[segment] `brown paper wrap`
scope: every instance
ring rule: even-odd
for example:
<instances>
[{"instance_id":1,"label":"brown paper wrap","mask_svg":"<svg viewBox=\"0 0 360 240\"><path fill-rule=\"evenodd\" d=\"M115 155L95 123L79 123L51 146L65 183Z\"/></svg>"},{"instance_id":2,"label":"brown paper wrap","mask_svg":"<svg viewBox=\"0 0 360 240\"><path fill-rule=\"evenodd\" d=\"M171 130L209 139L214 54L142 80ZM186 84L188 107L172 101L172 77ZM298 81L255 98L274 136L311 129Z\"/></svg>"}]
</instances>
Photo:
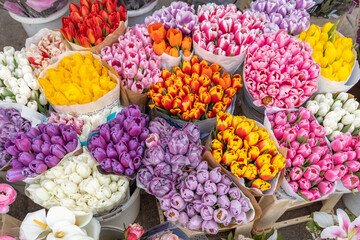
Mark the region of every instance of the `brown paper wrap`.
<instances>
[{"instance_id":1,"label":"brown paper wrap","mask_svg":"<svg viewBox=\"0 0 360 240\"><path fill-rule=\"evenodd\" d=\"M90 115L95 113L107 107L113 107L119 103L120 95L120 81L116 72L112 67L110 67L106 61L101 60L98 55L93 54L93 57L100 60L103 66L107 68L109 76L118 83L116 87L100 98L95 101L86 104L66 105L55 105L51 104L55 111L59 113L64 113L74 115L76 116L80 114L86 114ZM82 51L68 51L58 56L58 61L50 65L40 73L39 78L46 78L47 74L47 69L58 68L59 63L63 58L67 56L71 56L76 53L79 53L84 56L88 52ZM43 92L42 86L41 91Z\"/></svg>"},{"instance_id":2,"label":"brown paper wrap","mask_svg":"<svg viewBox=\"0 0 360 240\"><path fill-rule=\"evenodd\" d=\"M73 51L90 51L96 54L99 54L101 51L101 49L107 46L111 46L113 43L118 42L118 40L119 36L124 35L125 31L126 31L128 19L126 22L122 21L119 23L119 27L112 33L105 37L105 39L99 44L95 46L88 48L83 47L74 43L67 41Z\"/></svg>"},{"instance_id":3,"label":"brown paper wrap","mask_svg":"<svg viewBox=\"0 0 360 240\"><path fill-rule=\"evenodd\" d=\"M1 225L0 236L7 236L14 237L19 237L19 233L21 224L21 221L7 214L3 214L2 216L1 214Z\"/></svg>"}]
</instances>

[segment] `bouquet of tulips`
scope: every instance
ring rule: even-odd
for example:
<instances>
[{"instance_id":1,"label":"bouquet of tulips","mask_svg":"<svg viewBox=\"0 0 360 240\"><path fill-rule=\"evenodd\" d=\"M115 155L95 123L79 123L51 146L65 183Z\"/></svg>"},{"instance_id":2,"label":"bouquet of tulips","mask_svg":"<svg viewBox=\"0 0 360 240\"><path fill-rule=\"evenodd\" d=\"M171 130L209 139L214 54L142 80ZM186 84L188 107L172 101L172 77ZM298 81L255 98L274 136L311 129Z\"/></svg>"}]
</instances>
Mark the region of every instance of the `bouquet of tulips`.
<instances>
[{"instance_id":1,"label":"bouquet of tulips","mask_svg":"<svg viewBox=\"0 0 360 240\"><path fill-rule=\"evenodd\" d=\"M265 126L272 128L280 147L284 147L288 148L286 159L286 181L283 181L282 186L286 193L297 200L303 200L312 201L325 198L329 194L335 190L335 185L337 174L339 174L339 167L335 167L331 152L330 145L325 136L327 131L320 125L310 111L304 107L299 109L281 110L270 110L266 112Z\"/></svg>"},{"instance_id":2,"label":"bouquet of tulips","mask_svg":"<svg viewBox=\"0 0 360 240\"><path fill-rule=\"evenodd\" d=\"M198 11L199 23L194 29L193 36L195 54L208 61L217 63L223 66L225 71L230 73L234 73L244 60L245 52L248 45L252 43L258 34L263 28L263 19L257 17L256 14L250 12L240 13L234 4L229 4L225 7L224 5L217 5L213 3L208 3L208 4L200 6Z\"/></svg>"},{"instance_id":3,"label":"bouquet of tulips","mask_svg":"<svg viewBox=\"0 0 360 240\"><path fill-rule=\"evenodd\" d=\"M280 0L271 1L261 0L257 0L250 3L251 9L250 11L261 13L265 15L265 25L263 31L265 33L272 33L277 32L281 29L287 30L291 34L296 35L303 31L307 30L310 25L310 15L306 11L316 4L313 0L296 0L292 1Z\"/></svg>"},{"instance_id":4,"label":"bouquet of tulips","mask_svg":"<svg viewBox=\"0 0 360 240\"><path fill-rule=\"evenodd\" d=\"M327 22L321 29L319 26L312 24L307 31L301 32L299 39L303 41L309 42L314 51L313 51L312 55L316 63L320 64L321 68L321 77L318 81L320 93L329 92L335 92L339 91L339 85L342 85L346 83L353 70L356 59L356 53L353 49L353 42L352 38L347 38L336 32L336 27L339 22L335 23Z\"/></svg>"},{"instance_id":5,"label":"bouquet of tulips","mask_svg":"<svg viewBox=\"0 0 360 240\"><path fill-rule=\"evenodd\" d=\"M233 116L229 113L217 114L217 123L213 132L211 144L210 144L212 155L218 164L231 172L239 181L239 178L246 187L255 189L256 193L265 193L274 192L280 172L285 168L285 159L281 153L279 153L275 144L275 140L270 140L270 136L264 127L258 127L255 121L242 116ZM270 180L275 179L275 181Z\"/></svg>"},{"instance_id":6,"label":"bouquet of tulips","mask_svg":"<svg viewBox=\"0 0 360 240\"><path fill-rule=\"evenodd\" d=\"M129 176L133 176L139 168L141 164L145 148L145 141L149 133L147 127L149 120L149 116L142 113L137 105L131 105L116 115L115 120L108 121L108 122L99 126L97 131L92 135L88 142L87 146L95 160L100 163L100 168L107 173L111 173Z\"/></svg>"},{"instance_id":7,"label":"bouquet of tulips","mask_svg":"<svg viewBox=\"0 0 360 240\"><path fill-rule=\"evenodd\" d=\"M60 29L65 38L71 43L75 43L75 45L71 44L74 49L80 49L76 45L79 45L84 48L91 48L92 46L96 46L103 42L112 33L116 32L115 39L111 39L107 45L110 45L118 36L122 34L125 28L120 26L127 18L127 12L124 4L117 9L117 0L105 0L92 2L91 0L80 0L80 7L74 3L71 3L69 7L70 13L68 17L62 17L62 26Z\"/></svg>"},{"instance_id":8,"label":"bouquet of tulips","mask_svg":"<svg viewBox=\"0 0 360 240\"><path fill-rule=\"evenodd\" d=\"M101 51L101 58L109 63L119 75L124 87L136 93L146 93L152 83L153 85L160 80L159 75L160 77L161 58L155 53L152 45L152 41L144 24L141 25L135 25L134 27L128 28L126 34L119 37L119 42L112 45L104 47Z\"/></svg>"},{"instance_id":9,"label":"bouquet of tulips","mask_svg":"<svg viewBox=\"0 0 360 240\"><path fill-rule=\"evenodd\" d=\"M314 99L307 102L306 108L310 110L317 119L318 122L325 128L328 139L332 141L339 135L348 132L354 136L357 136L360 132L360 115L359 102L348 93L340 92L342 93L334 94L329 93L316 95Z\"/></svg>"},{"instance_id":10,"label":"bouquet of tulips","mask_svg":"<svg viewBox=\"0 0 360 240\"><path fill-rule=\"evenodd\" d=\"M32 178L57 165L65 155L72 153L78 148L79 144L77 133L73 127L63 124L58 125L52 124L41 124L36 127L31 128L25 133L20 133L16 138L10 139L5 143L6 153L13 157L10 163L12 169L8 170L6 176L6 180L10 182L22 181L28 178Z\"/></svg>"},{"instance_id":11,"label":"bouquet of tulips","mask_svg":"<svg viewBox=\"0 0 360 240\"><path fill-rule=\"evenodd\" d=\"M174 192L174 182L177 178L182 176L183 170L195 169L201 161L205 148L199 144L200 136L200 130L194 123L188 123L181 129L177 129L169 125L163 118L158 117L149 123L150 134L146 140L147 149L145 151L145 156L142 163L142 166L137 175L138 184L147 190L147 192L159 198L161 198Z\"/></svg>"},{"instance_id":12,"label":"bouquet of tulips","mask_svg":"<svg viewBox=\"0 0 360 240\"><path fill-rule=\"evenodd\" d=\"M247 90L254 99L255 106L263 106L266 108L276 107L283 108L290 108L299 106L307 100L317 89L317 78L320 73L320 65L315 63L311 55L313 51L307 42L302 42L295 38L287 34L286 30L281 30L277 33L265 34L257 37L252 45L248 49L244 67L244 79Z\"/></svg>"}]
</instances>

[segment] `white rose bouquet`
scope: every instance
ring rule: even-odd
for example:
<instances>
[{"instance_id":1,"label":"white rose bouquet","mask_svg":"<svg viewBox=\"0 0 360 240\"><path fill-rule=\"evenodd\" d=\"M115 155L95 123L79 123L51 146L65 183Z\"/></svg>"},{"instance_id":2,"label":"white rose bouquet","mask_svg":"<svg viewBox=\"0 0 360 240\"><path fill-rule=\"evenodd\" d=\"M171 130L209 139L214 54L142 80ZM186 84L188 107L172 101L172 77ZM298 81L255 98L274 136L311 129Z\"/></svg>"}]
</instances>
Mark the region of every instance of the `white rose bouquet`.
<instances>
[{"instance_id":1,"label":"white rose bouquet","mask_svg":"<svg viewBox=\"0 0 360 240\"><path fill-rule=\"evenodd\" d=\"M96 162L88 151L84 147L84 152L77 156L72 156L61 161L61 163L45 172L36 183L27 185L25 191L28 197L38 204L46 208L50 208L56 206L62 206L74 211L80 211L98 213L110 210L125 200L129 194L129 182L126 178L115 175L103 175L99 173L96 166Z\"/></svg>"},{"instance_id":2,"label":"white rose bouquet","mask_svg":"<svg viewBox=\"0 0 360 240\"><path fill-rule=\"evenodd\" d=\"M354 98L350 98L348 93L342 92L338 94L325 93L327 94L318 94L314 99L307 102L306 107L308 109L313 113L319 123L324 126L328 137L330 141L334 141L335 137L343 133L350 132L354 137L360 133L360 115L359 102Z\"/></svg>"},{"instance_id":3,"label":"white rose bouquet","mask_svg":"<svg viewBox=\"0 0 360 240\"><path fill-rule=\"evenodd\" d=\"M24 105L34 110L39 112L44 113L48 110L48 102L44 94L40 92L37 82L32 69L28 60L25 54L25 48L19 51L15 51L13 47L8 46L3 48L3 52L0 52L0 100L17 103Z\"/></svg>"}]
</instances>

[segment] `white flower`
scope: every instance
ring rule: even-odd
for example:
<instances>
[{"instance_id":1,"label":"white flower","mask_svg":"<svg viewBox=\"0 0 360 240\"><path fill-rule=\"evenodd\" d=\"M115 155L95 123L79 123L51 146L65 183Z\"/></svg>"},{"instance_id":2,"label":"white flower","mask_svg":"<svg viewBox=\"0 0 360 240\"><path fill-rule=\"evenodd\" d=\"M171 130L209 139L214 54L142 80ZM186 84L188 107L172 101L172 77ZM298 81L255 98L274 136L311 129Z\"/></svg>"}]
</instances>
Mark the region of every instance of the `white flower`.
<instances>
[{"instance_id":1,"label":"white flower","mask_svg":"<svg viewBox=\"0 0 360 240\"><path fill-rule=\"evenodd\" d=\"M116 182L111 182L111 185L110 183L109 187L112 192L116 192L118 187Z\"/></svg>"},{"instance_id":2,"label":"white flower","mask_svg":"<svg viewBox=\"0 0 360 240\"><path fill-rule=\"evenodd\" d=\"M5 60L5 61L7 65L8 68L10 66L8 65L13 65L15 70L14 57L11 55L6 55Z\"/></svg>"},{"instance_id":3,"label":"white flower","mask_svg":"<svg viewBox=\"0 0 360 240\"><path fill-rule=\"evenodd\" d=\"M343 129L344 125L343 123L339 122L337 125L337 130L340 131Z\"/></svg>"},{"instance_id":4,"label":"white flower","mask_svg":"<svg viewBox=\"0 0 360 240\"><path fill-rule=\"evenodd\" d=\"M326 93L325 96L326 97L324 98L333 99L333 97L332 93Z\"/></svg>"},{"instance_id":5,"label":"white flower","mask_svg":"<svg viewBox=\"0 0 360 240\"><path fill-rule=\"evenodd\" d=\"M344 109L334 109L334 112L338 113L341 117L345 115L346 114L346 110Z\"/></svg>"},{"instance_id":6,"label":"white flower","mask_svg":"<svg viewBox=\"0 0 360 240\"><path fill-rule=\"evenodd\" d=\"M23 73L21 69L22 68L19 68L15 69L14 73L12 74L14 74L19 78L23 77Z\"/></svg>"},{"instance_id":7,"label":"white flower","mask_svg":"<svg viewBox=\"0 0 360 240\"><path fill-rule=\"evenodd\" d=\"M19 94L26 97L28 100L31 96L31 91L29 87L25 84L26 85L20 85L20 92Z\"/></svg>"},{"instance_id":8,"label":"white flower","mask_svg":"<svg viewBox=\"0 0 360 240\"><path fill-rule=\"evenodd\" d=\"M355 118L359 118L360 116L360 109L358 109L353 112L353 114L357 117Z\"/></svg>"},{"instance_id":9,"label":"white flower","mask_svg":"<svg viewBox=\"0 0 360 240\"><path fill-rule=\"evenodd\" d=\"M72 199L68 198L65 198L61 199L61 206L63 206L69 209L72 209L76 204L76 202Z\"/></svg>"},{"instance_id":10,"label":"white flower","mask_svg":"<svg viewBox=\"0 0 360 240\"><path fill-rule=\"evenodd\" d=\"M34 75L33 77L32 73L25 73L23 76L23 78L27 85L30 85L33 80L34 80Z\"/></svg>"},{"instance_id":11,"label":"white flower","mask_svg":"<svg viewBox=\"0 0 360 240\"><path fill-rule=\"evenodd\" d=\"M327 127L333 129L333 130L337 128L337 122L335 120L331 119L324 119L323 124L324 127Z\"/></svg>"},{"instance_id":12,"label":"white flower","mask_svg":"<svg viewBox=\"0 0 360 240\"><path fill-rule=\"evenodd\" d=\"M3 63L5 59L5 54L2 52L0 52L0 67L3 66Z\"/></svg>"},{"instance_id":13,"label":"white flower","mask_svg":"<svg viewBox=\"0 0 360 240\"><path fill-rule=\"evenodd\" d=\"M108 186L110 184L111 180L111 178L109 176L105 175L102 174L97 172L96 177L101 185L105 185Z\"/></svg>"},{"instance_id":14,"label":"white flower","mask_svg":"<svg viewBox=\"0 0 360 240\"><path fill-rule=\"evenodd\" d=\"M318 115L321 116L325 116L328 112L330 109L330 108L329 104L322 102L319 104L319 108Z\"/></svg>"},{"instance_id":15,"label":"white flower","mask_svg":"<svg viewBox=\"0 0 360 240\"><path fill-rule=\"evenodd\" d=\"M338 101L335 101L331 107L331 110L333 110L338 107L341 108L342 108L343 104L340 100L336 100Z\"/></svg>"},{"instance_id":16,"label":"white flower","mask_svg":"<svg viewBox=\"0 0 360 240\"><path fill-rule=\"evenodd\" d=\"M354 124L351 124L348 130L347 131L347 132L352 133L355 129L355 128Z\"/></svg>"},{"instance_id":17,"label":"white flower","mask_svg":"<svg viewBox=\"0 0 360 240\"><path fill-rule=\"evenodd\" d=\"M318 102L319 103L323 102L325 98L326 98L324 94L318 94L315 98L314 100Z\"/></svg>"},{"instance_id":18,"label":"white flower","mask_svg":"<svg viewBox=\"0 0 360 240\"><path fill-rule=\"evenodd\" d=\"M333 98L325 98L323 101L323 103L326 103L331 106L333 104L334 100Z\"/></svg>"},{"instance_id":19,"label":"white flower","mask_svg":"<svg viewBox=\"0 0 360 240\"><path fill-rule=\"evenodd\" d=\"M41 182L41 186L48 191L51 192L55 189L56 185L53 181L49 180L45 180Z\"/></svg>"},{"instance_id":20,"label":"white flower","mask_svg":"<svg viewBox=\"0 0 360 240\"><path fill-rule=\"evenodd\" d=\"M333 120L337 122L341 120L341 117L338 113L334 111L331 111L327 113L324 119L329 119Z\"/></svg>"},{"instance_id":21,"label":"white flower","mask_svg":"<svg viewBox=\"0 0 360 240\"><path fill-rule=\"evenodd\" d=\"M38 107L37 102L33 100L32 100L27 103L27 107L31 108L32 110L37 111Z\"/></svg>"},{"instance_id":22,"label":"white flower","mask_svg":"<svg viewBox=\"0 0 360 240\"><path fill-rule=\"evenodd\" d=\"M324 118L320 116L316 118L319 124L321 124L323 122Z\"/></svg>"},{"instance_id":23,"label":"white flower","mask_svg":"<svg viewBox=\"0 0 360 240\"><path fill-rule=\"evenodd\" d=\"M342 134L342 132L337 130L336 131L332 131L334 132L330 135L329 139L330 141L334 141L336 136L337 136L341 134Z\"/></svg>"},{"instance_id":24,"label":"white flower","mask_svg":"<svg viewBox=\"0 0 360 240\"><path fill-rule=\"evenodd\" d=\"M5 46L3 49L4 54L7 56L13 56L15 54L15 50L14 47L10 46Z\"/></svg>"},{"instance_id":25,"label":"white flower","mask_svg":"<svg viewBox=\"0 0 360 240\"><path fill-rule=\"evenodd\" d=\"M36 189L35 194L36 199L38 199L42 201L45 201L49 199L50 198L50 194L45 189L41 187L41 188Z\"/></svg>"},{"instance_id":26,"label":"white flower","mask_svg":"<svg viewBox=\"0 0 360 240\"><path fill-rule=\"evenodd\" d=\"M10 89L13 89L15 87L19 87L17 79L13 77L11 77L5 80L4 81L5 86Z\"/></svg>"},{"instance_id":27,"label":"white flower","mask_svg":"<svg viewBox=\"0 0 360 240\"><path fill-rule=\"evenodd\" d=\"M342 92L338 94L335 99L338 100L342 101L343 102L347 101L348 97L348 93Z\"/></svg>"},{"instance_id":28,"label":"white flower","mask_svg":"<svg viewBox=\"0 0 360 240\"><path fill-rule=\"evenodd\" d=\"M360 127L360 118L359 117L355 117L354 121L353 122L354 127L356 128Z\"/></svg>"},{"instance_id":29,"label":"white flower","mask_svg":"<svg viewBox=\"0 0 360 240\"><path fill-rule=\"evenodd\" d=\"M19 55L18 64L22 66L30 65L29 64L29 63L28 59L24 56L23 55Z\"/></svg>"},{"instance_id":30,"label":"white flower","mask_svg":"<svg viewBox=\"0 0 360 240\"><path fill-rule=\"evenodd\" d=\"M23 105L26 105L28 101L26 97L21 95L16 95L15 99L16 97L16 102Z\"/></svg>"},{"instance_id":31,"label":"white flower","mask_svg":"<svg viewBox=\"0 0 360 240\"><path fill-rule=\"evenodd\" d=\"M63 191L66 195L73 194L77 192L77 184L74 183L70 181L68 181L61 184L61 189L62 187Z\"/></svg>"},{"instance_id":32,"label":"white flower","mask_svg":"<svg viewBox=\"0 0 360 240\"><path fill-rule=\"evenodd\" d=\"M344 109L350 113L352 113L356 110L357 110L359 106L359 101L358 103L355 99L351 98L353 99L348 99L345 103L343 107Z\"/></svg>"},{"instance_id":33,"label":"white flower","mask_svg":"<svg viewBox=\"0 0 360 240\"><path fill-rule=\"evenodd\" d=\"M39 101L41 105L46 105L48 102L44 93L41 93L39 97Z\"/></svg>"},{"instance_id":34,"label":"white flower","mask_svg":"<svg viewBox=\"0 0 360 240\"><path fill-rule=\"evenodd\" d=\"M326 131L326 135L328 135L332 133L333 131L333 129L329 127L324 127L325 131Z\"/></svg>"},{"instance_id":35,"label":"white flower","mask_svg":"<svg viewBox=\"0 0 360 240\"><path fill-rule=\"evenodd\" d=\"M22 70L22 74L24 75L28 73L31 74L33 73L33 71L31 67L32 66L27 65L23 65L21 69Z\"/></svg>"},{"instance_id":36,"label":"white flower","mask_svg":"<svg viewBox=\"0 0 360 240\"><path fill-rule=\"evenodd\" d=\"M347 114L345 115L344 115L341 121L344 125L347 125L352 124L355 119L355 115L351 114Z\"/></svg>"},{"instance_id":37,"label":"white flower","mask_svg":"<svg viewBox=\"0 0 360 240\"><path fill-rule=\"evenodd\" d=\"M8 68L4 66L0 66L0 79L5 80L3 81L9 80L12 76L11 72Z\"/></svg>"},{"instance_id":38,"label":"white flower","mask_svg":"<svg viewBox=\"0 0 360 240\"><path fill-rule=\"evenodd\" d=\"M84 177L84 179L89 177L91 173L91 169L87 164L83 163L78 163L76 167L76 171L83 179Z\"/></svg>"},{"instance_id":39,"label":"white flower","mask_svg":"<svg viewBox=\"0 0 360 240\"><path fill-rule=\"evenodd\" d=\"M319 108L319 103L316 101L308 101L306 105L306 108L310 110L313 114L314 115L318 112Z\"/></svg>"},{"instance_id":40,"label":"white flower","mask_svg":"<svg viewBox=\"0 0 360 240\"><path fill-rule=\"evenodd\" d=\"M14 99L8 96L6 96L4 100L7 102L16 102L13 100Z\"/></svg>"},{"instance_id":41,"label":"white flower","mask_svg":"<svg viewBox=\"0 0 360 240\"><path fill-rule=\"evenodd\" d=\"M83 180L84 179L75 172L71 173L69 176L69 180L75 183L76 184L80 184Z\"/></svg>"}]
</instances>

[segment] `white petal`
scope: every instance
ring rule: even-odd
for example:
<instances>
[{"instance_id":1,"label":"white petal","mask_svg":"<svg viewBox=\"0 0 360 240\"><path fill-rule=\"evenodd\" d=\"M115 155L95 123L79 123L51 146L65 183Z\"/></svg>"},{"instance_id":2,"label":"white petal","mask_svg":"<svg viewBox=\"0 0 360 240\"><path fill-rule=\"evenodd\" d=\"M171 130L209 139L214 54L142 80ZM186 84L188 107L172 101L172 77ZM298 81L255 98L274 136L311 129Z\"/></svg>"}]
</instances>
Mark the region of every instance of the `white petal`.
<instances>
[{"instance_id":1,"label":"white petal","mask_svg":"<svg viewBox=\"0 0 360 240\"><path fill-rule=\"evenodd\" d=\"M349 218L349 217L345 211L339 208L338 210L337 208L337 215L339 223L340 228L341 228L346 232L350 231L349 230L349 229L351 222Z\"/></svg>"},{"instance_id":2,"label":"white petal","mask_svg":"<svg viewBox=\"0 0 360 240\"><path fill-rule=\"evenodd\" d=\"M76 225L82 228L89 224L93 216L93 214L91 213L78 212L74 212L74 213L76 217Z\"/></svg>"},{"instance_id":3,"label":"white petal","mask_svg":"<svg viewBox=\"0 0 360 240\"><path fill-rule=\"evenodd\" d=\"M328 227L333 226L334 224L333 216L327 213L323 212L314 212L313 217L314 220L320 227L324 229Z\"/></svg>"},{"instance_id":4,"label":"white petal","mask_svg":"<svg viewBox=\"0 0 360 240\"><path fill-rule=\"evenodd\" d=\"M334 239L338 237L346 237L347 235L345 231L341 228L338 226L332 226L323 230L321 234L321 239L328 239L326 238Z\"/></svg>"},{"instance_id":5,"label":"white petal","mask_svg":"<svg viewBox=\"0 0 360 240\"><path fill-rule=\"evenodd\" d=\"M88 225L87 225L84 227L83 228L87 233L88 236L94 238L92 239L98 240L100 235L101 227L99 221L93 218L92 218Z\"/></svg>"},{"instance_id":6,"label":"white petal","mask_svg":"<svg viewBox=\"0 0 360 240\"><path fill-rule=\"evenodd\" d=\"M46 214L45 209L42 209L35 212L29 213L28 213L22 223L20 229L20 238L22 239L31 240L35 240L40 234L46 230L45 228L39 225L35 222L34 223L34 219L42 223L46 224Z\"/></svg>"},{"instance_id":7,"label":"white petal","mask_svg":"<svg viewBox=\"0 0 360 240\"><path fill-rule=\"evenodd\" d=\"M46 218L47 222L47 223L52 230L57 222L67 222L70 224L74 225L75 223L75 216L71 211L64 207L54 207L49 210L49 211Z\"/></svg>"}]
</instances>

